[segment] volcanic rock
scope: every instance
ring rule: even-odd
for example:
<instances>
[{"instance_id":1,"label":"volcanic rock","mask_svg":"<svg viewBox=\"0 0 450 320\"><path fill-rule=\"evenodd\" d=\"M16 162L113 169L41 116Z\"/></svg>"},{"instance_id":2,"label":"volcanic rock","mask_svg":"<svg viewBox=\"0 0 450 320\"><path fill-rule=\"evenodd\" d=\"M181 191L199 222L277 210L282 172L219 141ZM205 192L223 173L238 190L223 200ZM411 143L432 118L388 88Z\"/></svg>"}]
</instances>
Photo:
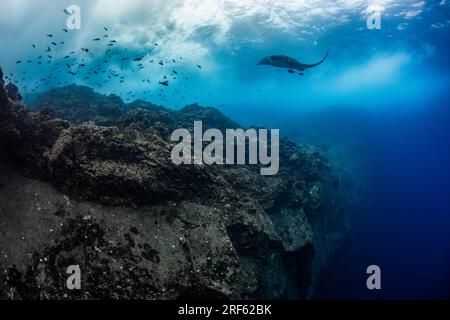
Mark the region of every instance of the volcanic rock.
<instances>
[{"instance_id":1,"label":"volcanic rock","mask_svg":"<svg viewBox=\"0 0 450 320\"><path fill-rule=\"evenodd\" d=\"M167 299L194 298L246 299L263 298L306 298L314 287L316 278L329 253L336 249L348 231L355 190L340 182L343 178L339 169L312 147L299 146L285 138L280 143L280 172L273 176L262 176L251 166L214 166L174 165L170 159L171 142L167 138L173 129L182 126L192 126L194 120L204 120L204 127L233 128L239 126L216 109L193 105L177 111L139 101L128 107L117 96L100 96L88 88L72 86L45 93L32 108L40 113L30 112L20 101L9 98L2 83L0 95L0 298L23 299ZM79 265L82 272L82 290L68 290L66 269L71 265Z\"/></svg>"}]
</instances>

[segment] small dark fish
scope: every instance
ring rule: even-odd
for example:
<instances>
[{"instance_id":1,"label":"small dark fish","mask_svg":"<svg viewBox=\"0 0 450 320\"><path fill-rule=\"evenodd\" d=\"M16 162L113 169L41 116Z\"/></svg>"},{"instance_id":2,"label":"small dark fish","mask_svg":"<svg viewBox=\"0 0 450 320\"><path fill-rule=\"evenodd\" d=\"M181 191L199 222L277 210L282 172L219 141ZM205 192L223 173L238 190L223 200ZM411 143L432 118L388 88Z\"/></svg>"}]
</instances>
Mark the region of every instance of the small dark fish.
<instances>
[{"instance_id":1,"label":"small dark fish","mask_svg":"<svg viewBox=\"0 0 450 320\"><path fill-rule=\"evenodd\" d=\"M295 72L294 70L290 69L289 68L288 73L292 73L291 74Z\"/></svg>"},{"instance_id":2,"label":"small dark fish","mask_svg":"<svg viewBox=\"0 0 450 320\"><path fill-rule=\"evenodd\" d=\"M164 65L163 61L159 61L159 63L162 67Z\"/></svg>"},{"instance_id":3,"label":"small dark fish","mask_svg":"<svg viewBox=\"0 0 450 320\"><path fill-rule=\"evenodd\" d=\"M116 40L111 40L110 42L114 43L118 42Z\"/></svg>"},{"instance_id":4,"label":"small dark fish","mask_svg":"<svg viewBox=\"0 0 450 320\"><path fill-rule=\"evenodd\" d=\"M202 67L203 66L197 65L197 67L201 69Z\"/></svg>"},{"instance_id":5,"label":"small dark fish","mask_svg":"<svg viewBox=\"0 0 450 320\"><path fill-rule=\"evenodd\" d=\"M63 9L63 12L68 15L71 13L66 9Z\"/></svg>"},{"instance_id":6,"label":"small dark fish","mask_svg":"<svg viewBox=\"0 0 450 320\"><path fill-rule=\"evenodd\" d=\"M99 41L100 39L101 38L97 38L93 39L93 41Z\"/></svg>"},{"instance_id":7,"label":"small dark fish","mask_svg":"<svg viewBox=\"0 0 450 320\"><path fill-rule=\"evenodd\" d=\"M169 85L169 81L165 80L167 81L159 81L159 85L160 84L164 86L168 86Z\"/></svg>"},{"instance_id":8,"label":"small dark fish","mask_svg":"<svg viewBox=\"0 0 450 320\"><path fill-rule=\"evenodd\" d=\"M66 34L68 31L68 30L64 28L62 29Z\"/></svg>"},{"instance_id":9,"label":"small dark fish","mask_svg":"<svg viewBox=\"0 0 450 320\"><path fill-rule=\"evenodd\" d=\"M172 72L177 75L178 74L174 69Z\"/></svg>"},{"instance_id":10,"label":"small dark fish","mask_svg":"<svg viewBox=\"0 0 450 320\"><path fill-rule=\"evenodd\" d=\"M36 47L35 44L32 44L32 47L35 48Z\"/></svg>"},{"instance_id":11,"label":"small dark fish","mask_svg":"<svg viewBox=\"0 0 450 320\"><path fill-rule=\"evenodd\" d=\"M104 27L105 32L106 31L109 31L107 27Z\"/></svg>"},{"instance_id":12,"label":"small dark fish","mask_svg":"<svg viewBox=\"0 0 450 320\"><path fill-rule=\"evenodd\" d=\"M80 64L79 67L85 67L85 64Z\"/></svg>"},{"instance_id":13,"label":"small dark fish","mask_svg":"<svg viewBox=\"0 0 450 320\"><path fill-rule=\"evenodd\" d=\"M54 36L51 34L47 34L47 38L48 37L52 38Z\"/></svg>"},{"instance_id":14,"label":"small dark fish","mask_svg":"<svg viewBox=\"0 0 450 320\"><path fill-rule=\"evenodd\" d=\"M143 57L139 57L134 59L132 60L134 61L141 61Z\"/></svg>"},{"instance_id":15,"label":"small dark fish","mask_svg":"<svg viewBox=\"0 0 450 320\"><path fill-rule=\"evenodd\" d=\"M299 73L300 76L303 76L305 74L303 73Z\"/></svg>"},{"instance_id":16,"label":"small dark fish","mask_svg":"<svg viewBox=\"0 0 450 320\"><path fill-rule=\"evenodd\" d=\"M65 59L70 58L70 55L69 57L68 55L63 58Z\"/></svg>"},{"instance_id":17,"label":"small dark fish","mask_svg":"<svg viewBox=\"0 0 450 320\"><path fill-rule=\"evenodd\" d=\"M19 64L23 61L19 60L15 62L17 63L15 64Z\"/></svg>"},{"instance_id":18,"label":"small dark fish","mask_svg":"<svg viewBox=\"0 0 450 320\"><path fill-rule=\"evenodd\" d=\"M46 52L50 52L51 51L50 47L47 47L47 48Z\"/></svg>"},{"instance_id":19,"label":"small dark fish","mask_svg":"<svg viewBox=\"0 0 450 320\"><path fill-rule=\"evenodd\" d=\"M55 42L51 42L52 45L56 46L57 44Z\"/></svg>"}]
</instances>

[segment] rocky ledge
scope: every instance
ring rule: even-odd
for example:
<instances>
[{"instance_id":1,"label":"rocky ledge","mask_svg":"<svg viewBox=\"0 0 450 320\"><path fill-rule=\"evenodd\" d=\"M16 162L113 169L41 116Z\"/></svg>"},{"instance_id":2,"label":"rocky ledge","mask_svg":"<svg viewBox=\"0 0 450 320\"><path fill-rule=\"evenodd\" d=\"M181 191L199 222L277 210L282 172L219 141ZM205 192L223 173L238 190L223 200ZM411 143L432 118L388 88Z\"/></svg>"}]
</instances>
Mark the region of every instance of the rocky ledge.
<instances>
[{"instance_id":1,"label":"rocky ledge","mask_svg":"<svg viewBox=\"0 0 450 320\"><path fill-rule=\"evenodd\" d=\"M192 105L176 111L142 101L126 104L118 96L102 96L85 87L71 86L50 91L39 98L30 110L22 104L19 91L0 81L0 298L19 299L179 299L187 297L234 299L271 298L306 298L312 292L318 275L328 256L338 247L348 230L356 192L349 180L326 158L311 147L299 146L286 139L280 140L280 172L273 176L261 176L256 168L245 166L212 166L174 165L170 159L171 143L168 138L172 130L178 127L192 127L194 120L202 120L205 128L234 128L239 126L216 109ZM82 290L68 290L66 268L71 265L79 265L82 273Z\"/></svg>"}]
</instances>

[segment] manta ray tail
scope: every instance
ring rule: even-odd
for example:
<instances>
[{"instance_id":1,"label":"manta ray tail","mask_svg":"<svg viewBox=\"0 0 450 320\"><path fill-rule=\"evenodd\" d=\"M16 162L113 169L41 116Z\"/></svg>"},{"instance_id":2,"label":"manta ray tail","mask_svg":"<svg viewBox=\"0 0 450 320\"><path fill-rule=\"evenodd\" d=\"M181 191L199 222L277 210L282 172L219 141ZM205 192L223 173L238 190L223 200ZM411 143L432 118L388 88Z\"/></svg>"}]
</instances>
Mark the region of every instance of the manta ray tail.
<instances>
[{"instance_id":1,"label":"manta ray tail","mask_svg":"<svg viewBox=\"0 0 450 320\"><path fill-rule=\"evenodd\" d=\"M318 62L314 64L305 64L304 66L305 68L309 68L317 66L324 62L328 56L329 52L329 50L327 50L326 54L323 59Z\"/></svg>"}]
</instances>

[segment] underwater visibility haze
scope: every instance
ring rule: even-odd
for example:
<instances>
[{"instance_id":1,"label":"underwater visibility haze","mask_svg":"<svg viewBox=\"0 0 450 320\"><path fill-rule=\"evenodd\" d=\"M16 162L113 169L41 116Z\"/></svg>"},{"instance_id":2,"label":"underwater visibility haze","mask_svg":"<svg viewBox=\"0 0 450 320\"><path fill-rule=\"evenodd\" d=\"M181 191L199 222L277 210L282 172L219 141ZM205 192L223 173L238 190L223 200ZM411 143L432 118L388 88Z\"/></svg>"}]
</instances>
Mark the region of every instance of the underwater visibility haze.
<instances>
[{"instance_id":1,"label":"underwater visibility haze","mask_svg":"<svg viewBox=\"0 0 450 320\"><path fill-rule=\"evenodd\" d=\"M450 299L450 1L356 0L324 1L310 0L181 0L51 1L3 0L0 6L0 62L5 86L11 82L19 89L23 105L42 116L44 108L56 110L56 117L70 121L70 125L58 124L63 130L74 130L65 141L60 130L45 156L51 164L41 165L35 156L25 156L14 147L1 149L5 169L11 167L10 152L22 177L53 185L58 191L23 180L18 185L29 183L56 204L56 211L66 202L58 193L80 202L67 210L66 218L78 210L97 212L99 222L112 210L117 221L107 223L110 231L122 223L132 226L123 243L130 243L133 252L121 249L123 264L141 270L135 278L152 282L152 289L133 294L120 291L113 296L123 298L182 298L191 295L233 298L328 299ZM102 126L139 130L148 125L163 141L176 126L190 126L199 119L209 128L261 127L279 129L280 135L299 145L301 161L285 155L281 138L280 173L261 183L262 178L229 172L209 173L217 181L227 181L233 190L259 204L242 220L259 221L258 215L268 215L284 248L280 254L274 241L261 240L276 236L258 221L254 231L225 210L216 216L227 227L223 230L202 211L202 205L220 211L239 199L224 204L217 199L235 199L225 187L211 199L186 190L211 183L201 172L170 171L168 164L155 179L134 160L124 159L141 151L127 149L134 142L119 143L126 133L104 133ZM86 141L86 148L128 154L110 158L106 151L86 152L86 160L80 161L80 173L65 169L69 162L54 160L67 149L55 147L70 139ZM208 265L209 247L192 234L201 223L215 226L201 232L215 240L229 237L237 253ZM158 226L169 237L159 244L148 243L140 226L147 224L140 207L150 205L155 216L166 214ZM170 251L174 240L189 248L201 275L194 280L167 265L184 261L184 254ZM377 264L381 271L381 289L368 290L366 267ZM16 145L30 130L19 124L15 130L7 131L3 145ZM142 185L142 194L153 192L159 200L145 201L133 179L141 181L174 180L152 188ZM157 281L145 274L146 267L132 259L138 247L144 252L141 259L157 266ZM258 285L218 276L231 266L248 278L256 277ZM80 9L80 29L71 29L67 23L74 5ZM0 219L11 222L8 212L16 210L10 202L0 200ZM251 242L273 253L273 258L252 254ZM1 191L13 178L0 180L0 199L7 199L15 191ZM169 212L172 201L185 209L181 218ZM314 188L324 188L320 204L314 208ZM97 198L83 195L83 188L94 194L99 190L113 190ZM339 191L332 191L329 175L339 177ZM225 252L229 247L211 239L215 252ZM111 175L131 174L119 187ZM91 240L110 249L106 230L105 236ZM53 137L53 131L36 126L41 137ZM108 288L103 288L90 297L109 298ZM98 172L110 169L117 162L128 164L105 175ZM63 253L68 262L80 256L74 250ZM379 27L369 28L373 14L379 14ZM0 253L9 252L8 245L0 236ZM172 281L162 270L166 267L179 277ZM11 298L36 296L19 290ZM216 108L213 114L195 109L200 106ZM162 151L150 145L149 154L159 156ZM127 276L117 271L114 281L124 281ZM154 110L144 116L132 108ZM111 138L114 142L103 148L98 145ZM25 266L30 262L17 257L14 261ZM44 297L61 297L49 289ZM73 185L67 175L76 172ZM13 127L12 122L3 122L3 128ZM285 161L294 163L283 170ZM3 267L13 262L0 260ZM327 165L318 166L324 156ZM293 236L289 232L312 235ZM7 222L2 231L8 235ZM231 283L240 283L239 291ZM165 161L157 160L152 168ZM32 247L38 252L51 252Z\"/></svg>"}]
</instances>

